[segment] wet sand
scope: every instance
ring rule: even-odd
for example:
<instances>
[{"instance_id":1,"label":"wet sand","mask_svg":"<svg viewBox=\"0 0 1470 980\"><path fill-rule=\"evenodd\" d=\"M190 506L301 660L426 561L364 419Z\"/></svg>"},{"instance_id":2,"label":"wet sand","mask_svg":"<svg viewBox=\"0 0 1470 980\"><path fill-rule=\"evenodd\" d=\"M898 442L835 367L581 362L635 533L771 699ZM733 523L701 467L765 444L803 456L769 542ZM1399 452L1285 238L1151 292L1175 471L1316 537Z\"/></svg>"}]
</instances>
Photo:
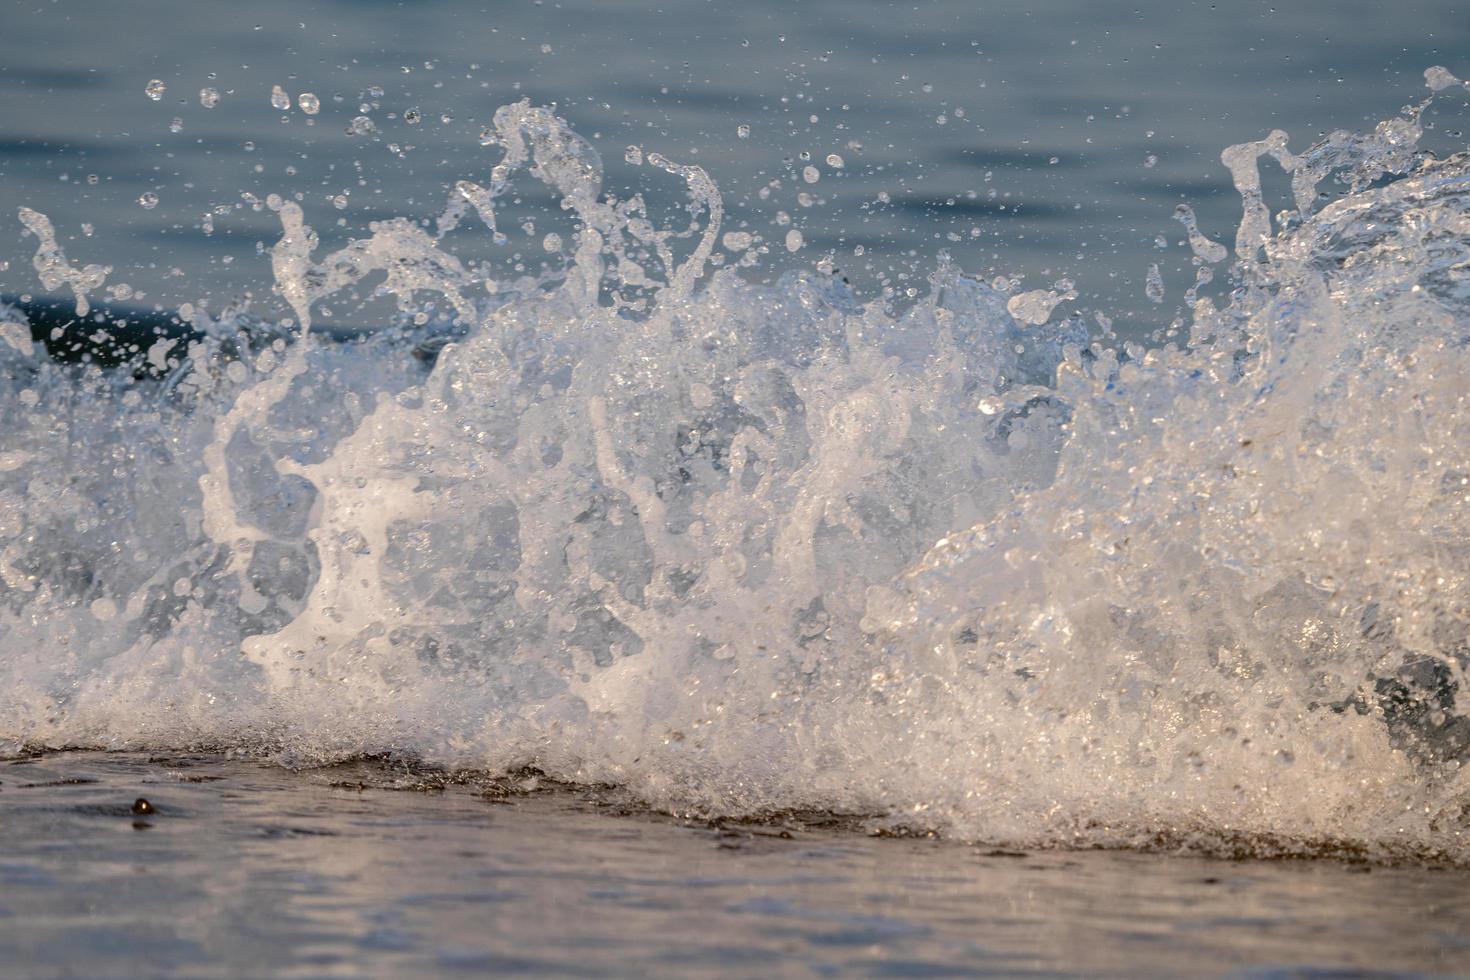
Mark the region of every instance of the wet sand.
<instances>
[{"instance_id":1,"label":"wet sand","mask_svg":"<svg viewBox=\"0 0 1470 980\"><path fill-rule=\"evenodd\" d=\"M638 811L612 792L551 786L531 775L509 780L454 780L378 762L300 772L223 758L66 753L0 763L0 958L5 976L381 976L498 972L555 975L803 976L1116 975L1455 975L1470 963L1470 872L1374 866L1330 861L1236 861L1129 853L1016 852L935 840L872 838L845 820L825 829L810 817L766 824L709 823Z\"/></svg>"}]
</instances>

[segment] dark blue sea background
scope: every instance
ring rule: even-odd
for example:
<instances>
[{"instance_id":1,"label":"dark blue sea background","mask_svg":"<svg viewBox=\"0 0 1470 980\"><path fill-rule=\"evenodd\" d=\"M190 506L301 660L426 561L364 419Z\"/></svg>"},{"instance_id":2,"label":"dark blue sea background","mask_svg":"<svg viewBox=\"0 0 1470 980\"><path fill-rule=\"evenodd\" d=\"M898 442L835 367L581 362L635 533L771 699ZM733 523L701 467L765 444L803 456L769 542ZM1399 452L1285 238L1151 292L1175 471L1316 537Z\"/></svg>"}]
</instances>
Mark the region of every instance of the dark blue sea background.
<instances>
[{"instance_id":1,"label":"dark blue sea background","mask_svg":"<svg viewBox=\"0 0 1470 980\"><path fill-rule=\"evenodd\" d=\"M125 284L165 310L205 298L216 308L249 297L264 316L285 312L269 291L269 263L259 252L279 235L275 214L252 203L297 194L328 247L361 235L376 218L437 215L454 180L483 177L500 153L477 138L498 106L523 98L553 106L603 153L610 190L639 191L668 210L682 203L681 188L649 180L623 161L627 145L706 167L722 189L732 220L772 245L758 276L829 261L867 297L923 289L943 250L969 274L1020 276L1026 289L1072 279L1082 306L1149 330L1168 320L1145 299L1145 271L1158 262L1171 307L1194 278L1173 207L1189 201L1207 235L1228 241L1239 218L1239 200L1219 159L1221 148L1285 128L1299 147L1334 129L1367 127L1423 93L1422 70L1470 51L1470 18L1455 0L1323 0L1096 4L1079 0L872 2L821 0L637 3L572 0L488 4L474 0L258 0L242 4L8 0L0 17L0 181L9 213L22 204L49 214L73 259L114 265L109 284ZM33 288L20 223L1 215L0 257L6 289ZM538 263L539 230L488 259ZM526 213L533 221L554 207L527 186ZM296 105L302 91L319 96L321 112L309 118ZM783 246L790 228L801 230L805 246L792 255ZM293 101L285 113L270 104L277 84ZM373 133L349 134L352 119L368 116ZM157 102L144 93L154 78L167 87ZM213 109L200 104L205 87L220 93Z\"/></svg>"}]
</instances>

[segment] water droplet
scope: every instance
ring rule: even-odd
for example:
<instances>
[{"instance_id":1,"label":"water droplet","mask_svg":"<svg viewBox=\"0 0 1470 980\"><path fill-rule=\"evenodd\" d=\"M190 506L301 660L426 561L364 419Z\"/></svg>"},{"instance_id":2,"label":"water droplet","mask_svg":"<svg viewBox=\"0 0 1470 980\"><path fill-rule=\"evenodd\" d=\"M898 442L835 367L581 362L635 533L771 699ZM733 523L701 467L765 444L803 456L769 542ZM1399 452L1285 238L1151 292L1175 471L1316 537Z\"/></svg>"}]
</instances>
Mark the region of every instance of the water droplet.
<instances>
[{"instance_id":1,"label":"water droplet","mask_svg":"<svg viewBox=\"0 0 1470 980\"><path fill-rule=\"evenodd\" d=\"M1148 154L1145 159L1144 164L1145 168L1152 169L1157 164L1158 160L1157 156L1153 154Z\"/></svg>"},{"instance_id":2,"label":"water droplet","mask_svg":"<svg viewBox=\"0 0 1470 980\"><path fill-rule=\"evenodd\" d=\"M1192 208L1185 204L1181 204L1176 207L1174 216L1186 229L1191 250L1197 258L1206 263L1216 263L1225 259L1228 253L1225 247L1208 239L1199 231L1196 216Z\"/></svg>"},{"instance_id":3,"label":"water droplet","mask_svg":"<svg viewBox=\"0 0 1470 980\"><path fill-rule=\"evenodd\" d=\"M320 100L315 94L308 92L303 92L298 97L298 105L302 112L308 115L314 115L318 113L320 109Z\"/></svg>"},{"instance_id":4,"label":"water droplet","mask_svg":"<svg viewBox=\"0 0 1470 980\"><path fill-rule=\"evenodd\" d=\"M272 107L282 111L289 110L291 102L289 96L280 85L273 85L270 99Z\"/></svg>"},{"instance_id":5,"label":"water droplet","mask_svg":"<svg viewBox=\"0 0 1470 980\"><path fill-rule=\"evenodd\" d=\"M155 79L148 82L144 89L146 94L152 101L160 101L166 90L166 85L161 80Z\"/></svg>"},{"instance_id":6,"label":"water droplet","mask_svg":"<svg viewBox=\"0 0 1470 980\"><path fill-rule=\"evenodd\" d=\"M733 252L748 249L754 241L754 236L745 232L734 231L725 233L722 238L722 243L725 249Z\"/></svg>"},{"instance_id":7,"label":"water droplet","mask_svg":"<svg viewBox=\"0 0 1470 980\"><path fill-rule=\"evenodd\" d=\"M562 245L562 239L557 233L548 233L544 238L542 244L544 250L549 253L557 253L561 251Z\"/></svg>"},{"instance_id":8,"label":"water droplet","mask_svg":"<svg viewBox=\"0 0 1470 980\"><path fill-rule=\"evenodd\" d=\"M743 139L749 138L751 130L749 125L742 124L737 126L736 132L738 138Z\"/></svg>"},{"instance_id":9,"label":"water droplet","mask_svg":"<svg viewBox=\"0 0 1470 980\"><path fill-rule=\"evenodd\" d=\"M632 165L641 165L643 161L641 148L635 145L629 145L625 151L625 161Z\"/></svg>"},{"instance_id":10,"label":"water droplet","mask_svg":"<svg viewBox=\"0 0 1470 980\"><path fill-rule=\"evenodd\" d=\"M150 210L156 207L159 202L158 196L152 192L146 192L138 198L138 203L145 209Z\"/></svg>"},{"instance_id":11,"label":"water droplet","mask_svg":"<svg viewBox=\"0 0 1470 980\"><path fill-rule=\"evenodd\" d=\"M843 168L845 165L844 159L839 155L834 153L828 155L826 158L826 162L830 167L837 168Z\"/></svg>"},{"instance_id":12,"label":"water droplet","mask_svg":"<svg viewBox=\"0 0 1470 980\"><path fill-rule=\"evenodd\" d=\"M1435 93L1461 83L1459 79L1442 66L1433 66L1424 72L1427 87Z\"/></svg>"},{"instance_id":13,"label":"water droplet","mask_svg":"<svg viewBox=\"0 0 1470 980\"><path fill-rule=\"evenodd\" d=\"M802 249L804 245L804 239L802 234L799 230L793 229L787 233L785 240L785 246L788 251L794 253Z\"/></svg>"},{"instance_id":14,"label":"water droplet","mask_svg":"<svg viewBox=\"0 0 1470 980\"><path fill-rule=\"evenodd\" d=\"M1056 306L1076 296L1068 290L1060 293L1052 290L1036 290L1018 294L1009 298L1007 302L1007 309L1011 316L1020 322L1038 326L1047 322ZM1017 353L1022 352L1023 348L1017 347Z\"/></svg>"},{"instance_id":15,"label":"water droplet","mask_svg":"<svg viewBox=\"0 0 1470 980\"><path fill-rule=\"evenodd\" d=\"M816 167L812 166L808 166L803 169L802 175L805 182L809 184L816 184L820 179L820 173Z\"/></svg>"},{"instance_id":16,"label":"water droplet","mask_svg":"<svg viewBox=\"0 0 1470 980\"><path fill-rule=\"evenodd\" d=\"M405 122L410 125L417 125L421 122L422 118L420 111L416 108L412 108L405 111L403 117Z\"/></svg>"},{"instance_id":17,"label":"water droplet","mask_svg":"<svg viewBox=\"0 0 1470 980\"><path fill-rule=\"evenodd\" d=\"M217 89L210 87L200 88L199 99L201 105L206 108L214 108L220 100L220 94Z\"/></svg>"},{"instance_id":18,"label":"water droplet","mask_svg":"<svg viewBox=\"0 0 1470 980\"><path fill-rule=\"evenodd\" d=\"M182 131L184 127L183 121L181 117L174 117L169 126L170 132L177 133Z\"/></svg>"},{"instance_id":19,"label":"water droplet","mask_svg":"<svg viewBox=\"0 0 1470 980\"><path fill-rule=\"evenodd\" d=\"M1145 286L1145 293L1148 299L1155 304L1159 304L1163 302L1165 294L1164 286L1158 264L1151 264L1148 269Z\"/></svg>"},{"instance_id":20,"label":"water droplet","mask_svg":"<svg viewBox=\"0 0 1470 980\"><path fill-rule=\"evenodd\" d=\"M377 128L372 119L364 115L361 115L354 118L349 124L346 129L347 135L360 136L370 135L377 132Z\"/></svg>"}]
</instances>

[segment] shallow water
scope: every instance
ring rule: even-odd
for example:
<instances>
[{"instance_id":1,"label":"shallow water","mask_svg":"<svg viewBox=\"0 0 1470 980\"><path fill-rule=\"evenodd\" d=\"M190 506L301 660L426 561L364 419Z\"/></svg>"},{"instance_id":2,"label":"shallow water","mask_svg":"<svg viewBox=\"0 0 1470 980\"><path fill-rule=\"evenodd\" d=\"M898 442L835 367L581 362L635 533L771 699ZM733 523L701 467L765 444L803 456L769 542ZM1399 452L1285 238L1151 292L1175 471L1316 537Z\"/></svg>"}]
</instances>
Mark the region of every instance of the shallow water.
<instances>
[{"instance_id":1,"label":"shallow water","mask_svg":"<svg viewBox=\"0 0 1470 980\"><path fill-rule=\"evenodd\" d=\"M1339 976L1460 974L1470 949L1470 893L1464 873L1318 861L1231 861L1127 853L1029 852L867 836L850 826L829 831L795 819L748 825L684 820L623 808L612 792L539 787L526 779L429 787L424 775L375 763L304 772L206 756L163 758L73 753L0 763L0 951L7 976L145 975L168 976L372 976L474 973L699 976ZM141 795L158 811L144 818L128 812Z\"/></svg>"}]
</instances>

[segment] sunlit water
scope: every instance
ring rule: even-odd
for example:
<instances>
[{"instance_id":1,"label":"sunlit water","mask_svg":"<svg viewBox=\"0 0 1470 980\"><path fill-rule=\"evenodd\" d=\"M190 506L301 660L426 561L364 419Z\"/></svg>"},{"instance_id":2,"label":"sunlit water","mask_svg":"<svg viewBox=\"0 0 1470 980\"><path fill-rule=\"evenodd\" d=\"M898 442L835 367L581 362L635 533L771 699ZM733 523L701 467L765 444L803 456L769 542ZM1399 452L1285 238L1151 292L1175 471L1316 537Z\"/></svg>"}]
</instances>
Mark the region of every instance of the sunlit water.
<instances>
[{"instance_id":1,"label":"sunlit water","mask_svg":"<svg viewBox=\"0 0 1470 980\"><path fill-rule=\"evenodd\" d=\"M567 784L610 784L650 807L716 817L808 811L863 815L864 826L1015 846L1111 846L1470 862L1469 552L1470 170L1459 129L1466 87L1444 68L1375 84L1385 120L1338 119L1314 96L1314 124L1363 130L1269 132L1308 90L1284 86L1281 105L1232 107L1246 131L1200 155L1207 118L1158 154L1139 111L1185 126L1190 102L1149 105L1129 63L1154 43L1114 47L1101 25L1065 56L1114 89L1054 140L1030 134L1028 95L998 118L970 64L1001 59L993 84L1030 92L1015 66L1023 16L957 34L944 4L901 54L873 10L844 23L845 49L787 55L779 15L711 24L729 86L701 79L695 48L675 67L602 66L634 99L557 71L593 34L543 41L519 20L476 62L461 34L430 51L362 51L378 78L350 66L392 13L295 27L341 65L263 70L199 64L195 52L111 70L128 89L124 121L41 41L120 32L121 4L92 12L61 5L14 20L30 61L1 75L40 107L0 157L19 236L1 273L0 492L0 747L224 750L301 767L377 754L490 775L532 766ZM236 60L282 64L251 25L228 22L209 37L242 39ZM57 320L30 296L62 297L81 326ZM1434 18L1403 11L1419 55ZM156 180L105 157L148 154Z\"/></svg>"},{"instance_id":2,"label":"sunlit water","mask_svg":"<svg viewBox=\"0 0 1470 980\"><path fill-rule=\"evenodd\" d=\"M303 765L380 752L493 773L531 764L564 781L618 784L652 805L721 815L804 809L880 814L890 825L1013 844L1213 846L1242 839L1264 851L1467 859L1466 554L1470 194L1467 158L1418 151L1427 104L1462 99L1465 86L1441 67L1424 74L1432 96L1370 130L1291 149L1283 132L1223 152L1244 212L1232 241L1214 242L1179 208L1199 287L1227 278L1227 295L1197 298L1161 347L1117 339L1105 314L1067 315L1070 283L1032 290L970 277L941 255L913 303L863 298L823 268L752 277L762 244L727 225L716 179L696 163L630 149L646 185L684 194L688 213L668 224L635 195L608 192L599 148L552 111L524 100L501 107L479 138L491 162L415 218L386 218L336 250L322 245L311 225L320 209L276 194L260 202L280 225L263 255L288 316L272 322L186 303L177 329L140 342L101 331L60 342L16 308L6 315L0 463L0 723L11 746L227 747ZM546 266L514 277L459 253L507 237L505 211L528 186L557 199L563 232L545 234ZM41 209L20 208L43 289L73 294L79 315L113 273L74 259ZM396 326L347 342L310 332L327 308L369 293L398 299ZM133 370L59 364L40 343L86 359L104 351L135 359ZM1262 170L1289 175L1290 205L1273 218L1262 193Z\"/></svg>"},{"instance_id":3,"label":"sunlit water","mask_svg":"<svg viewBox=\"0 0 1470 980\"><path fill-rule=\"evenodd\" d=\"M762 824L661 819L628 809L615 791L555 788L522 773L509 780L454 780L389 765L350 765L296 775L272 766L213 758L71 755L1 765L0 948L7 976L373 976L476 975L790 977L1138 976L1334 977L1463 975L1470 896L1459 873L1318 861L1237 862L1112 852L1027 852L922 839L876 839L792 817ZM153 812L140 817L129 812L141 796Z\"/></svg>"}]
</instances>

